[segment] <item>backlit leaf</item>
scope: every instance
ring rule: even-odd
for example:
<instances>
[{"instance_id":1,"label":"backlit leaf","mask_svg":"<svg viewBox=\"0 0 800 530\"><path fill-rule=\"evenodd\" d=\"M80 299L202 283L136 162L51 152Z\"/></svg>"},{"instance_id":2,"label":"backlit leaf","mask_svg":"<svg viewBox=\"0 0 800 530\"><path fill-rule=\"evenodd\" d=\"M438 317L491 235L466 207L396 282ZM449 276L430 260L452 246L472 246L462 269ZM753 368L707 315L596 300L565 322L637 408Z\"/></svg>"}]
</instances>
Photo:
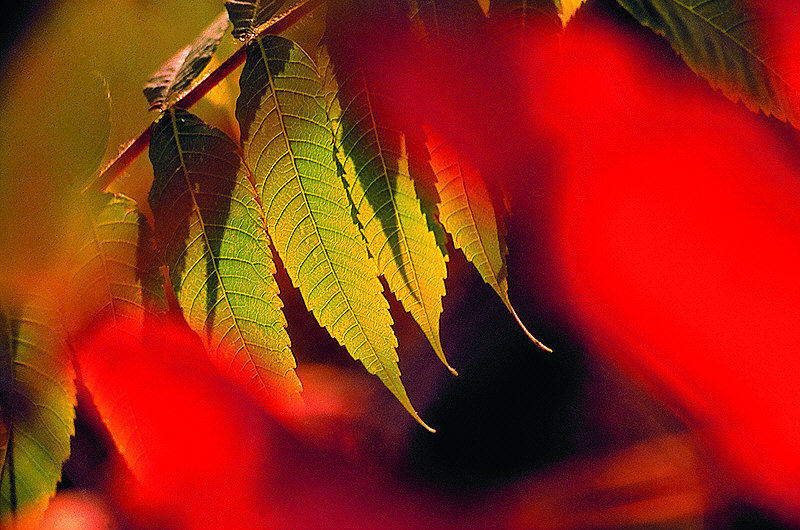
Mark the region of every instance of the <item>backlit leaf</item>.
<instances>
[{"instance_id":1,"label":"backlit leaf","mask_svg":"<svg viewBox=\"0 0 800 530\"><path fill-rule=\"evenodd\" d=\"M439 208L441 222L452 238L455 247L461 249L465 256L475 267L485 282L493 288L528 337L542 349L552 351L533 336L522 323L511 304L508 293L505 234L504 226L494 206L491 195L476 167L436 133L426 128L431 165L437 176L436 184L441 201Z\"/></svg>"},{"instance_id":2,"label":"backlit leaf","mask_svg":"<svg viewBox=\"0 0 800 530\"><path fill-rule=\"evenodd\" d=\"M800 11L793 0L618 0L639 22L665 37L691 68L734 101L742 100L751 110L760 110L796 126L800 125L800 74L797 65L800 60L800 44L797 40L797 26L800 21Z\"/></svg>"},{"instance_id":3,"label":"backlit leaf","mask_svg":"<svg viewBox=\"0 0 800 530\"><path fill-rule=\"evenodd\" d=\"M445 287L444 280L447 274L445 258L429 225L430 220L426 215L410 172L408 139L392 116L398 105L374 86L354 47L338 46L328 62L324 48L320 50L320 64L324 69L326 105L336 143L336 154L341 165L355 211L370 252L393 293L422 329L437 355L452 373L456 372L447 362L441 344L439 324Z\"/></svg>"},{"instance_id":4,"label":"backlit leaf","mask_svg":"<svg viewBox=\"0 0 800 530\"><path fill-rule=\"evenodd\" d=\"M61 466L70 454L70 438L74 433L74 424L76 400L75 374L70 353L66 347L57 304L50 297L32 295L19 307L7 305L0 308L0 421L0 524L4 527L14 527L10 522L17 513L36 518L42 514L49 500L56 493L56 486L61 476Z\"/></svg>"},{"instance_id":5,"label":"backlit leaf","mask_svg":"<svg viewBox=\"0 0 800 530\"><path fill-rule=\"evenodd\" d=\"M264 209L268 230L290 277L319 323L356 359L361 361L370 373L377 375L411 414L422 423L412 406L401 381L391 318L374 263L369 257L362 237L352 219L350 204L334 160L333 143L324 106L321 83L315 64L300 47L281 37L268 36L248 43L246 63L240 79L241 93L237 103L237 115L241 128L245 160L253 172Z\"/></svg>"},{"instance_id":6,"label":"backlit leaf","mask_svg":"<svg viewBox=\"0 0 800 530\"><path fill-rule=\"evenodd\" d=\"M149 154L156 175L149 199L155 218L157 243L164 253L174 291L188 323L202 338L214 363L225 373L240 381L258 399L301 392L301 386L294 371L295 363L291 350L277 284L273 277L275 271L265 230L262 211L247 169L239 156L236 144L220 130L209 127L198 118L184 110L168 110L154 123Z\"/></svg>"},{"instance_id":7,"label":"backlit leaf","mask_svg":"<svg viewBox=\"0 0 800 530\"><path fill-rule=\"evenodd\" d=\"M229 25L227 13L223 12L204 31L195 41L178 52L164 64L160 68L147 82L143 91L152 109L158 108L162 110L167 107L172 97L188 88L191 84L202 72L211 59L218 47L223 35Z\"/></svg>"}]
</instances>

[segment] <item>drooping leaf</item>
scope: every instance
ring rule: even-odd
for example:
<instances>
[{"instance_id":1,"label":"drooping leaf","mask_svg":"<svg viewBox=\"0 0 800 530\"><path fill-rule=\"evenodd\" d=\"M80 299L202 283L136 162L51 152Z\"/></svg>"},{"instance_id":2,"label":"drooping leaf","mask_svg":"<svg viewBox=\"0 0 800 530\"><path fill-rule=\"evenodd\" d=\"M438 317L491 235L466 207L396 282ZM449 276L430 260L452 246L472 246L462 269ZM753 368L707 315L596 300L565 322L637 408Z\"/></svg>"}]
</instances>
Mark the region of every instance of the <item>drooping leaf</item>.
<instances>
[{"instance_id":1,"label":"drooping leaf","mask_svg":"<svg viewBox=\"0 0 800 530\"><path fill-rule=\"evenodd\" d=\"M261 209L247 167L243 164L234 141L219 130L209 127L198 118L184 110L169 110L161 115L154 125L150 147L150 156L155 176L149 199L154 214L156 239L165 256L175 294L188 323L202 338L214 363L223 371L241 382L257 399L298 394L302 387L294 371L296 365L292 354L278 287L273 277L275 271Z\"/></svg>"},{"instance_id":2,"label":"drooping leaf","mask_svg":"<svg viewBox=\"0 0 800 530\"><path fill-rule=\"evenodd\" d=\"M483 179L475 166L435 132L426 127L427 142L432 166L437 178L436 184L441 200L439 208L441 221L453 240L455 247L461 249L465 256L475 267L485 282L492 287L526 334L533 342L546 351L552 351L535 338L521 321L511 303L508 292L505 234L504 225Z\"/></svg>"},{"instance_id":3,"label":"drooping leaf","mask_svg":"<svg viewBox=\"0 0 800 530\"><path fill-rule=\"evenodd\" d=\"M797 28L800 21L800 13L794 0L618 0L639 22L666 38L675 50L694 71L734 101L740 100L753 110L760 110L796 126L800 126L800 71L796 68L800 57Z\"/></svg>"},{"instance_id":4,"label":"drooping leaf","mask_svg":"<svg viewBox=\"0 0 800 530\"><path fill-rule=\"evenodd\" d=\"M375 87L371 80L371 73L363 65L354 46L338 45L328 61L327 48L320 48L320 64L324 71L326 106L336 144L336 154L341 165L355 211L370 252L393 293L420 326L438 356L451 372L456 373L447 361L441 345L439 321L442 310L442 298L445 293L446 259L430 226L438 222L426 214L410 171L408 138L392 116L399 106Z\"/></svg>"},{"instance_id":5,"label":"drooping leaf","mask_svg":"<svg viewBox=\"0 0 800 530\"><path fill-rule=\"evenodd\" d=\"M97 332L99 328L108 329L114 334L134 334L138 340L145 331L156 331L151 327L162 320L167 307L164 289L164 279L154 245L152 231L144 215L139 212L136 202L122 195L88 191L79 201L83 213L77 247L72 257L72 268L65 311L71 338L79 343L88 334Z\"/></svg>"},{"instance_id":6,"label":"drooping leaf","mask_svg":"<svg viewBox=\"0 0 800 530\"><path fill-rule=\"evenodd\" d=\"M237 103L237 115L241 128L245 160L254 173L257 188L263 204L268 230L290 277L319 323L356 359L361 361L370 373L377 375L416 420L422 421L414 410L401 381L391 316L378 279L374 262L370 259L362 237L352 219L349 201L334 161L333 143L323 102L321 82L315 64L301 48L281 37L267 36L248 43L246 63L240 79L241 93Z\"/></svg>"},{"instance_id":7,"label":"drooping leaf","mask_svg":"<svg viewBox=\"0 0 800 530\"><path fill-rule=\"evenodd\" d=\"M200 75L211 59L216 50L229 23L227 14L223 12L197 37L193 43L182 49L160 67L147 82L143 90L151 109L165 109L169 104L171 98L189 87L194 80Z\"/></svg>"},{"instance_id":8,"label":"drooping leaf","mask_svg":"<svg viewBox=\"0 0 800 530\"><path fill-rule=\"evenodd\" d=\"M70 439L74 432L74 424L76 400L75 374L70 353L66 347L57 303L48 296L30 295L19 308L8 305L0 308L0 431L0 525L7 528L17 513L36 518L41 516L50 498L55 494L63 463L70 454Z\"/></svg>"},{"instance_id":9,"label":"drooping leaf","mask_svg":"<svg viewBox=\"0 0 800 530\"><path fill-rule=\"evenodd\" d=\"M551 0L491 0L489 8L489 18L496 33L504 48L520 53L523 57L537 52L537 46L543 42L551 41L562 30L562 24L556 4Z\"/></svg>"},{"instance_id":10,"label":"drooping leaf","mask_svg":"<svg viewBox=\"0 0 800 530\"><path fill-rule=\"evenodd\" d=\"M229 0L224 3L230 19L233 24L233 36L238 39L243 40L247 40L253 36L255 28L269 20L278 10L284 4L284 0Z\"/></svg>"}]
</instances>

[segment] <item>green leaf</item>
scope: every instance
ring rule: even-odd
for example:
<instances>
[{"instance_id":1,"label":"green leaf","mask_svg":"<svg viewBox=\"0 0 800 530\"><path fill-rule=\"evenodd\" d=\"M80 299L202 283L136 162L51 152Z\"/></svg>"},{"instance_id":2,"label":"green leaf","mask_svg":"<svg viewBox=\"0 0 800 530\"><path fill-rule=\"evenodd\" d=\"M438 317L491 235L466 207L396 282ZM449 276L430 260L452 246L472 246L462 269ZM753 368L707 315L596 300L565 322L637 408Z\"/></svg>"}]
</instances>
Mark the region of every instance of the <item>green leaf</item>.
<instances>
[{"instance_id":1,"label":"green leaf","mask_svg":"<svg viewBox=\"0 0 800 530\"><path fill-rule=\"evenodd\" d=\"M390 116L399 106L376 89L353 47L337 46L337 52L328 61L325 48L320 49L320 63L324 70L326 106L335 140L337 157L343 169L349 193L370 252L393 293L422 329L438 357L453 374L457 373L447 361L441 345L439 321L442 310L442 298L445 293L446 259L429 224L437 223L426 215L410 171L408 138Z\"/></svg>"},{"instance_id":2,"label":"green leaf","mask_svg":"<svg viewBox=\"0 0 800 530\"><path fill-rule=\"evenodd\" d=\"M56 486L61 476L61 466L70 454L70 438L74 433L74 424L76 400L75 374L70 354L66 347L57 304L49 297L35 295L30 297L18 308L8 306L0 307L0 426L0 522L4 527L18 514L39 518L56 490Z\"/></svg>"},{"instance_id":3,"label":"green leaf","mask_svg":"<svg viewBox=\"0 0 800 530\"><path fill-rule=\"evenodd\" d=\"M193 43L182 49L160 67L147 82L143 90L151 109L165 109L169 104L172 97L187 89L206 67L219 45L223 35L229 25L227 13L222 12L203 32Z\"/></svg>"},{"instance_id":4,"label":"green leaf","mask_svg":"<svg viewBox=\"0 0 800 530\"><path fill-rule=\"evenodd\" d=\"M562 24L557 7L553 0L491 0L489 8L489 18L501 42L507 49L518 52L524 56L537 51L537 46L542 42L550 41L561 32Z\"/></svg>"},{"instance_id":5,"label":"green leaf","mask_svg":"<svg viewBox=\"0 0 800 530\"><path fill-rule=\"evenodd\" d=\"M353 223L348 199L334 160L333 141L323 103L321 82L313 61L300 47L281 37L267 36L248 43L246 63L240 79L241 91L236 111L241 128L246 162L253 171L264 208L268 230L290 277L319 323L356 359L361 361L370 373L377 375L416 420L424 425L412 406L401 381L396 350L397 342L391 328L392 320L376 271L357 226Z\"/></svg>"},{"instance_id":6,"label":"green leaf","mask_svg":"<svg viewBox=\"0 0 800 530\"><path fill-rule=\"evenodd\" d=\"M759 110L800 127L800 84L796 66L800 57L786 49L788 35L785 30L796 32L797 16L795 4L788 2L729 0L618 0L639 22L666 38L675 50L693 70L735 102L741 99L751 110Z\"/></svg>"},{"instance_id":7,"label":"green leaf","mask_svg":"<svg viewBox=\"0 0 800 530\"><path fill-rule=\"evenodd\" d=\"M296 366L290 347L278 286L273 277L275 269L264 224L263 213L248 172L239 155L236 144L220 130L209 127L198 118L184 110L168 110L154 123L150 146L150 156L155 176L149 199L155 218L156 239L165 256L175 294L190 327L200 334L215 364L224 372L238 379L258 399L300 393L301 386L294 371Z\"/></svg>"},{"instance_id":8,"label":"green leaf","mask_svg":"<svg viewBox=\"0 0 800 530\"><path fill-rule=\"evenodd\" d=\"M247 40L251 38L255 35L255 29L260 25L267 22L278 10L284 4L284 0L229 0L225 2L225 6L234 27L233 32L234 37L241 40Z\"/></svg>"},{"instance_id":9,"label":"green leaf","mask_svg":"<svg viewBox=\"0 0 800 530\"><path fill-rule=\"evenodd\" d=\"M122 195L88 191L79 201L84 213L74 252L66 306L68 330L72 338L79 340L88 333L96 332L98 327L113 329L115 333L141 334L150 323L155 324L163 320L166 309L166 299L164 291L164 279L154 245L152 231L146 219L139 211L136 202Z\"/></svg>"},{"instance_id":10,"label":"green leaf","mask_svg":"<svg viewBox=\"0 0 800 530\"><path fill-rule=\"evenodd\" d=\"M436 184L441 200L439 208L441 222L452 238L455 247L461 249L465 256L475 267L485 282L493 288L527 336L543 350L552 351L533 336L519 318L510 301L508 290L505 235L504 225L496 210L490 193L482 177L475 166L435 132L426 127L427 142L431 164L437 178Z\"/></svg>"}]
</instances>

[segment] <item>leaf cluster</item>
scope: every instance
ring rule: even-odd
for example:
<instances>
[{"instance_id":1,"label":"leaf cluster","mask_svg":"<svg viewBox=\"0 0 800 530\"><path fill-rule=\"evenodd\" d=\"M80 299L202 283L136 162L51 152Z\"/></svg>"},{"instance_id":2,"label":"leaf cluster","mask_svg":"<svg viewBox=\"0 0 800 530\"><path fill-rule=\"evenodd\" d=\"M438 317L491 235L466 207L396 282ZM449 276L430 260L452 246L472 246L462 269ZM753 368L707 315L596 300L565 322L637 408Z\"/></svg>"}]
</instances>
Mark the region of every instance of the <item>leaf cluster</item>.
<instances>
[{"instance_id":1,"label":"leaf cluster","mask_svg":"<svg viewBox=\"0 0 800 530\"><path fill-rule=\"evenodd\" d=\"M321 327L383 384L418 422L432 431L418 415L401 381L397 341L384 285L411 315L446 368L455 373L442 346L440 326L449 248L460 249L532 341L547 350L523 325L511 303L506 262L506 233L500 187L426 119L397 112L402 106L386 88L386 62L394 46L410 43L421 53L467 50L475 33L492 34L496 52L521 61L559 39L583 0L397 0L381 3L358 0L309 0L299 3L274 0L230 0L225 10L198 38L171 58L145 83L144 92L151 109L159 112L151 128L107 167L73 200L83 215L64 289L53 296L36 292L0 307L3 335L0 353L0 517L24 508L40 510L54 492L74 429L75 373L73 354L113 347L123 350L159 341L171 298L217 367L267 407L276 400L301 401L301 388L275 273L280 264ZM799 100L795 70L781 51L780 6L745 0L618 0L637 20L665 37L694 70L732 99L797 125ZM186 110L242 63L235 112L240 134L236 139ZM101 191L142 148L148 149L154 177L148 200L151 219L130 198ZM241 48L209 73L213 56L230 27Z\"/></svg>"}]
</instances>

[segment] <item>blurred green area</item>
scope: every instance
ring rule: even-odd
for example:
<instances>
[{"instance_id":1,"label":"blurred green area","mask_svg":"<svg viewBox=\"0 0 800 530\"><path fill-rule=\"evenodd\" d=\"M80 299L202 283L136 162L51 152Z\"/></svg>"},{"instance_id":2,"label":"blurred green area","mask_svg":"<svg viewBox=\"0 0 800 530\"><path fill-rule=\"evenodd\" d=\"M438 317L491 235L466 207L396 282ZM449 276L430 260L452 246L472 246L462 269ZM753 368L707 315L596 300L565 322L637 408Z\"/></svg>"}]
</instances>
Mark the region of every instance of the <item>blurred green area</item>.
<instances>
[{"instance_id":1,"label":"blurred green area","mask_svg":"<svg viewBox=\"0 0 800 530\"><path fill-rule=\"evenodd\" d=\"M22 290L41 279L54 277L70 245L70 230L77 214L74 195L97 168L107 164L125 143L139 135L155 119L140 89L148 78L167 58L192 41L224 8L222 0L61 0L43 4L7 49L0 79L0 270L0 292ZM233 133L232 102L239 92L234 75L214 93L193 110L215 125ZM153 176L145 153L111 187L132 197L146 210L146 195ZM223 60L239 45L227 34L215 59Z\"/></svg>"}]
</instances>

